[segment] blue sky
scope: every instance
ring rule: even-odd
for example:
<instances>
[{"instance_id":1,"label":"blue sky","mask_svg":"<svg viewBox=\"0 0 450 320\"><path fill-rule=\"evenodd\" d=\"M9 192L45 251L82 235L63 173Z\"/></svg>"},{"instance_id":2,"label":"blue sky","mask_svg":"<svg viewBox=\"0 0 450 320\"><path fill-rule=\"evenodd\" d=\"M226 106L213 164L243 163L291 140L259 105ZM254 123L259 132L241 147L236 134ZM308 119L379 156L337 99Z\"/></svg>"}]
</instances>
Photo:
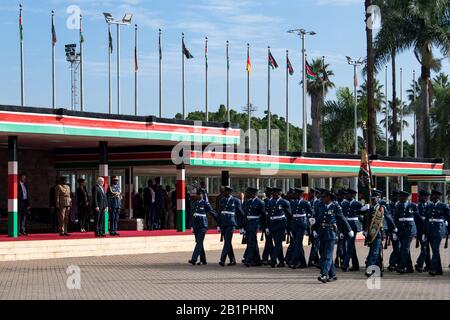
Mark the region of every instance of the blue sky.
<instances>
[{"instance_id":1,"label":"blue sky","mask_svg":"<svg viewBox=\"0 0 450 320\"><path fill-rule=\"evenodd\" d=\"M317 35L306 40L309 57L319 57L323 55L335 73L333 80L337 87L352 86L352 69L346 62L345 55L357 58L365 56L364 0L186 0L182 1L166 0L69 0L23 0L26 78L26 104L36 106L51 106L51 52L50 11L55 10L56 29L58 41L56 49L57 85L57 107L70 107L70 75L64 52L64 44L78 42L78 30L71 30L65 25L70 16L66 9L73 4L79 6L84 16L85 106L86 111L107 112L108 107L107 72L107 28L101 12L110 12L117 17L126 12L134 13L133 22L139 24L140 86L139 102L141 115L157 115L158 108L158 27L164 31L164 117L173 117L175 113L181 111L181 55L180 50L181 32L186 32L186 44L195 58L186 62L186 111L204 109L204 36L209 37L209 109L214 110L226 102L226 77L225 42L229 39L231 47L231 105L240 111L246 104L246 43L250 42L253 69L251 79L252 102L258 107L257 113L261 115L267 106L267 45L271 46L280 68L272 72L272 108L274 113L284 114L285 49L289 50L295 73L290 79L290 117L295 125L301 124L301 89L298 84L301 77L300 42L298 37L288 34L285 30L301 27L316 31ZM19 0L0 0L0 20L2 39L2 49L0 53L0 104L20 104L19 80L18 9ZM134 112L133 48L134 28L125 26L121 29L122 83L122 112L130 114ZM412 79L412 71L420 72L420 67L411 53L399 56L398 66L404 69L404 89ZM115 80L113 76L113 109L115 106ZM116 54L115 32L113 28L114 49L113 62ZM327 98L334 98L334 90ZM384 74L379 77L384 84ZM448 72L448 62L444 66Z\"/></svg>"}]
</instances>

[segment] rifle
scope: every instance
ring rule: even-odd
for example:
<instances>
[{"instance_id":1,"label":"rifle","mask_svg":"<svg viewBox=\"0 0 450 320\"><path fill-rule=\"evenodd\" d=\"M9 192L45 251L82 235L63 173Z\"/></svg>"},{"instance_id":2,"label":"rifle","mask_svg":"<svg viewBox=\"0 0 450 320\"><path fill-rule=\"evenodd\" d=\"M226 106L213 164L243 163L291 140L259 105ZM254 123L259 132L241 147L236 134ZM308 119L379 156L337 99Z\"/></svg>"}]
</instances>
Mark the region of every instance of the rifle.
<instances>
[{"instance_id":1,"label":"rifle","mask_svg":"<svg viewBox=\"0 0 450 320\"><path fill-rule=\"evenodd\" d=\"M264 231L262 231L261 234L260 241L264 241Z\"/></svg>"},{"instance_id":2,"label":"rifle","mask_svg":"<svg viewBox=\"0 0 450 320\"><path fill-rule=\"evenodd\" d=\"M419 248L420 244L419 236L416 237L415 247L416 249Z\"/></svg>"},{"instance_id":3,"label":"rifle","mask_svg":"<svg viewBox=\"0 0 450 320\"><path fill-rule=\"evenodd\" d=\"M242 240L241 244L247 244L247 238L245 234L244 234L242 238Z\"/></svg>"},{"instance_id":4,"label":"rifle","mask_svg":"<svg viewBox=\"0 0 450 320\"><path fill-rule=\"evenodd\" d=\"M312 230L311 225L309 229L308 240L308 246L311 245L312 241L311 239L312 235Z\"/></svg>"},{"instance_id":5,"label":"rifle","mask_svg":"<svg viewBox=\"0 0 450 320\"><path fill-rule=\"evenodd\" d=\"M289 245L291 238L289 234L286 234L285 237L285 241L287 245L288 243Z\"/></svg>"}]
</instances>

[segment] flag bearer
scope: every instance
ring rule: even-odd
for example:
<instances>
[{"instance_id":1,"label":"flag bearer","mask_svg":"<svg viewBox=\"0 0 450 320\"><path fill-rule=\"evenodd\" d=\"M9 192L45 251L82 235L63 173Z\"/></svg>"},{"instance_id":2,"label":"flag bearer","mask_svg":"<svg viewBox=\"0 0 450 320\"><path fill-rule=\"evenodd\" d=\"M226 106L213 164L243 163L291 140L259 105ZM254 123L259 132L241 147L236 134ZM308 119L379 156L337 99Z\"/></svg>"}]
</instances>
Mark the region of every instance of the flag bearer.
<instances>
[{"instance_id":1,"label":"flag bearer","mask_svg":"<svg viewBox=\"0 0 450 320\"><path fill-rule=\"evenodd\" d=\"M259 252L257 236L258 229L265 224L265 203L257 197L258 188L249 187L246 191L246 199L243 205L244 208L243 227L242 233L244 233L247 239L247 245L244 264L248 267L253 266L261 266L261 258Z\"/></svg>"}]
</instances>

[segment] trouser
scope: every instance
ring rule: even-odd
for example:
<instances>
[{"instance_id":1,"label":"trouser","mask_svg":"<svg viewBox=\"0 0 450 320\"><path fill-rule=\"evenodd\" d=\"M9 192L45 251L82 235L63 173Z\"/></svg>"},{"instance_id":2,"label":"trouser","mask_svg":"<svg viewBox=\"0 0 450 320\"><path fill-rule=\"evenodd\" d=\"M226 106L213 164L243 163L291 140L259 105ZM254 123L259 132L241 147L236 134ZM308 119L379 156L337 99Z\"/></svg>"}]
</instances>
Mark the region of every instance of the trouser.
<instances>
[{"instance_id":1,"label":"trouser","mask_svg":"<svg viewBox=\"0 0 450 320\"><path fill-rule=\"evenodd\" d=\"M430 271L433 271L437 273L442 273L442 267L440 255L440 245L442 240L442 236L434 236L429 239L431 245L432 255L431 260Z\"/></svg>"},{"instance_id":2,"label":"trouser","mask_svg":"<svg viewBox=\"0 0 450 320\"><path fill-rule=\"evenodd\" d=\"M400 258L400 267L403 269L407 269L407 271L412 271L412 265L410 253L410 248L412 240L412 237L408 235L403 235L403 236L399 238L400 246L400 250L399 254Z\"/></svg>"},{"instance_id":3,"label":"trouser","mask_svg":"<svg viewBox=\"0 0 450 320\"><path fill-rule=\"evenodd\" d=\"M283 249L282 244L285 233L284 229L278 229L280 230L269 231L272 235L274 242L273 254L271 257L271 262L272 264L276 264L277 258L280 264L284 262Z\"/></svg>"},{"instance_id":4,"label":"trouser","mask_svg":"<svg viewBox=\"0 0 450 320\"><path fill-rule=\"evenodd\" d=\"M293 259L293 248L294 250L293 237L289 234L288 233L287 237L290 237L290 241L287 249L286 250L285 259L290 265L290 261Z\"/></svg>"},{"instance_id":5,"label":"trouser","mask_svg":"<svg viewBox=\"0 0 450 320\"><path fill-rule=\"evenodd\" d=\"M194 232L196 244L192 255L191 261L192 261L196 262L199 256L200 256L200 261L204 263L206 263L206 257L204 247L204 242L205 236L207 232L207 228L194 228Z\"/></svg>"},{"instance_id":6,"label":"trouser","mask_svg":"<svg viewBox=\"0 0 450 320\"><path fill-rule=\"evenodd\" d=\"M111 233L116 233L118 230L118 226L120 215L120 208L110 208L110 212L109 212L111 224Z\"/></svg>"},{"instance_id":7,"label":"trouser","mask_svg":"<svg viewBox=\"0 0 450 320\"><path fill-rule=\"evenodd\" d=\"M294 266L299 265L306 266L306 261L305 254L303 246L303 240L305 232L305 229L297 229L292 232L293 236L292 247L293 245L292 253L292 257L289 263Z\"/></svg>"},{"instance_id":8,"label":"trouser","mask_svg":"<svg viewBox=\"0 0 450 320\"><path fill-rule=\"evenodd\" d=\"M105 208L100 208L99 212L95 211L95 217L94 221L95 229L95 234L105 234Z\"/></svg>"},{"instance_id":9,"label":"trouser","mask_svg":"<svg viewBox=\"0 0 450 320\"><path fill-rule=\"evenodd\" d=\"M318 263L320 259L319 256L320 242L319 238L314 238L312 234L308 236L312 237L311 238L311 247L308 264L314 264Z\"/></svg>"},{"instance_id":10,"label":"trouser","mask_svg":"<svg viewBox=\"0 0 450 320\"><path fill-rule=\"evenodd\" d=\"M381 236L377 236L374 240L369 246L369 253L367 259L367 267L374 266L378 266L381 268L380 264L381 262L381 253L383 248L382 247L382 238Z\"/></svg>"},{"instance_id":11,"label":"trouser","mask_svg":"<svg viewBox=\"0 0 450 320\"><path fill-rule=\"evenodd\" d=\"M67 233L68 229L67 229L70 213L70 207L60 207L58 210L58 229L60 233Z\"/></svg>"},{"instance_id":12,"label":"trouser","mask_svg":"<svg viewBox=\"0 0 450 320\"><path fill-rule=\"evenodd\" d=\"M337 241L336 251L336 255L335 264L339 264L343 261L345 254L345 240L343 239L341 239L341 235L339 233L339 237Z\"/></svg>"},{"instance_id":13,"label":"trouser","mask_svg":"<svg viewBox=\"0 0 450 320\"><path fill-rule=\"evenodd\" d=\"M78 206L78 216L80 227L80 228L85 230L88 229L89 208L90 207L84 206Z\"/></svg>"},{"instance_id":14,"label":"trouser","mask_svg":"<svg viewBox=\"0 0 450 320\"><path fill-rule=\"evenodd\" d=\"M343 264L342 266L344 269L349 267L350 261L351 259L352 261L352 267L355 268L359 268L359 263L356 251L355 240L356 242L356 236L351 238L349 236L345 236L344 241L345 250L344 253Z\"/></svg>"},{"instance_id":15,"label":"trouser","mask_svg":"<svg viewBox=\"0 0 450 320\"><path fill-rule=\"evenodd\" d=\"M419 241L420 247L420 253L417 259L416 263L419 269L422 269L425 265L429 270L430 266L430 245L428 241L423 241L422 238L422 234L418 233L417 237Z\"/></svg>"},{"instance_id":16,"label":"trouser","mask_svg":"<svg viewBox=\"0 0 450 320\"><path fill-rule=\"evenodd\" d=\"M26 207L24 207L24 206L19 209L18 218L19 222L18 226L19 230L18 229L19 233L25 233L26 231L26 220L28 211Z\"/></svg>"},{"instance_id":17,"label":"trouser","mask_svg":"<svg viewBox=\"0 0 450 320\"><path fill-rule=\"evenodd\" d=\"M389 266L393 266L399 265L400 261L400 242L399 240L395 240L395 242L391 237L392 251L392 252L389 259Z\"/></svg>"},{"instance_id":18,"label":"trouser","mask_svg":"<svg viewBox=\"0 0 450 320\"><path fill-rule=\"evenodd\" d=\"M235 262L235 257L232 245L232 239L235 228L232 226L224 226L226 227L221 227L221 231L223 235L224 239L224 243L222 252L220 260L221 262L225 262L228 255L230 262Z\"/></svg>"},{"instance_id":19,"label":"trouser","mask_svg":"<svg viewBox=\"0 0 450 320\"><path fill-rule=\"evenodd\" d=\"M163 212L164 209L159 205L154 209L154 216L153 223L154 229L161 229L162 222Z\"/></svg>"},{"instance_id":20,"label":"trouser","mask_svg":"<svg viewBox=\"0 0 450 320\"><path fill-rule=\"evenodd\" d=\"M333 240L326 240L320 241L322 255L321 255L320 259L321 275L323 276L327 276L330 278L332 278L336 276L336 270L333 259L333 253L335 242L334 238Z\"/></svg>"},{"instance_id":21,"label":"trouser","mask_svg":"<svg viewBox=\"0 0 450 320\"><path fill-rule=\"evenodd\" d=\"M273 254L273 237L271 233L267 234L269 235L266 234L265 239L265 243L263 252L262 256L262 260L265 261L269 261L269 258L271 258Z\"/></svg>"},{"instance_id":22,"label":"trouser","mask_svg":"<svg viewBox=\"0 0 450 320\"><path fill-rule=\"evenodd\" d=\"M261 260L258 246L257 241L257 232L256 230L246 231L247 243L246 254L244 258L245 259L247 263L254 264L260 264Z\"/></svg>"},{"instance_id":23,"label":"trouser","mask_svg":"<svg viewBox=\"0 0 450 320\"><path fill-rule=\"evenodd\" d=\"M153 229L154 221L154 211L155 211L153 206L149 208L146 208L145 211L145 216L146 228L150 230Z\"/></svg>"}]
</instances>

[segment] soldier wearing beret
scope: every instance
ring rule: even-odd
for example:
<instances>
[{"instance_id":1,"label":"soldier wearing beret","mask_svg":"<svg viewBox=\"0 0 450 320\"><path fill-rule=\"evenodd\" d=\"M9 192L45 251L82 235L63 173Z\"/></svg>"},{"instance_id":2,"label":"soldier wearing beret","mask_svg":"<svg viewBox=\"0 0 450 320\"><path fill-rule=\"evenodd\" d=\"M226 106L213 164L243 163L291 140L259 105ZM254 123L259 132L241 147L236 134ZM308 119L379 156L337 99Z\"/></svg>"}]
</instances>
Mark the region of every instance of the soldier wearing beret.
<instances>
[{"instance_id":1,"label":"soldier wearing beret","mask_svg":"<svg viewBox=\"0 0 450 320\"><path fill-rule=\"evenodd\" d=\"M70 209L72 204L71 193L70 187L67 184L67 177L63 176L59 178L59 182L55 190L55 200L56 208L58 212L58 229L61 236L69 236L67 226L68 228L68 224L70 213Z\"/></svg>"}]
</instances>

